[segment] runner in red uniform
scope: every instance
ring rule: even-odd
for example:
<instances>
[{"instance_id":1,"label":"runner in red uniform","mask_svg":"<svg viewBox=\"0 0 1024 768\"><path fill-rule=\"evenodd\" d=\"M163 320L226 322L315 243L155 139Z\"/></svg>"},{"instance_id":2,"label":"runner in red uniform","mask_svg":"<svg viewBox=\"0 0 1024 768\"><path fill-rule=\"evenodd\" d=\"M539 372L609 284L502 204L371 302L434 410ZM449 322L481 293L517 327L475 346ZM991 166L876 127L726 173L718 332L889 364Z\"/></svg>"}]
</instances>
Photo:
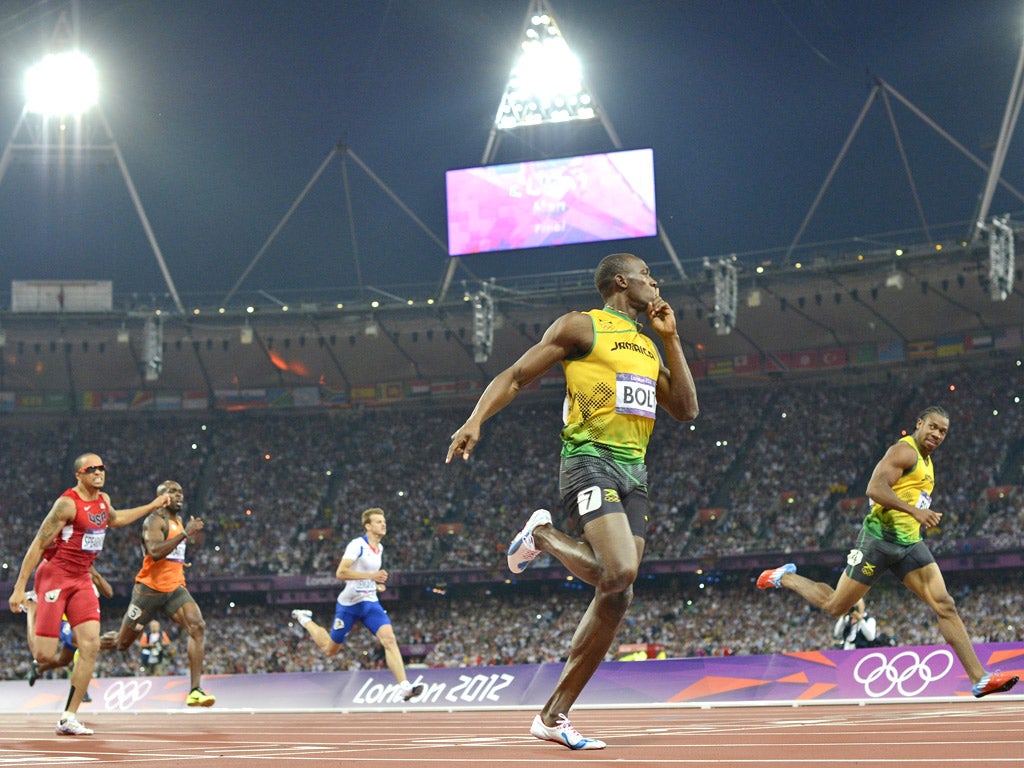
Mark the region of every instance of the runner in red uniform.
<instances>
[{"instance_id":1,"label":"runner in red uniform","mask_svg":"<svg viewBox=\"0 0 1024 768\"><path fill-rule=\"evenodd\" d=\"M107 471L101 458L93 453L84 453L74 461L76 485L63 493L52 506L25 555L9 601L10 610L16 614L24 610L27 583L34 570L37 599L34 654L37 661L44 662L55 657L62 618L66 614L79 648L79 658L72 673L69 696L56 729L57 735L90 735L94 732L77 721L76 713L91 680L99 645L100 613L98 597L89 571L102 548L107 528L125 526L168 504L171 500L165 493L146 505L125 510L115 510L103 488ZM56 537L57 547L49 559L43 560L43 553Z\"/></svg>"}]
</instances>

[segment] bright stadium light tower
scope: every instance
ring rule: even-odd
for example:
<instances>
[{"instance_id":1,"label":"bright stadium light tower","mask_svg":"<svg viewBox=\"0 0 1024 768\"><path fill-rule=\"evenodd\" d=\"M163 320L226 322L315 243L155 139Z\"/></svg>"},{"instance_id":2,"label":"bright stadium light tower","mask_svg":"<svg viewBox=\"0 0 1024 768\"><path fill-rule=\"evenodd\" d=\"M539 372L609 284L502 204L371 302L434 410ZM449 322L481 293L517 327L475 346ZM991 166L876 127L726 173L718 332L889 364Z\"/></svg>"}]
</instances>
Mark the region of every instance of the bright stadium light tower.
<instances>
[{"instance_id":1,"label":"bright stadium light tower","mask_svg":"<svg viewBox=\"0 0 1024 768\"><path fill-rule=\"evenodd\" d=\"M25 80L25 104L11 137L0 156L0 186L14 154L31 156L48 163L66 162L69 150L77 157L86 153L108 153L113 155L174 303L179 312L184 315L185 311L121 152L108 123L99 106L99 79L96 67L77 47L78 36L64 11L59 19L54 36L56 51L47 55L27 72Z\"/></svg>"},{"instance_id":2,"label":"bright stadium light tower","mask_svg":"<svg viewBox=\"0 0 1024 768\"><path fill-rule=\"evenodd\" d=\"M28 70L25 80L26 99L25 110L29 113L47 116L70 116L79 117L97 105L99 92L97 71L93 62L79 50L46 55L40 62Z\"/></svg>"},{"instance_id":3,"label":"bright stadium light tower","mask_svg":"<svg viewBox=\"0 0 1024 768\"><path fill-rule=\"evenodd\" d=\"M589 93L583 82L582 67L578 58L573 54L552 17L546 13L532 14L521 47L521 53L511 71L507 88L498 110L491 136L493 141L497 135L496 130L508 130L518 127L575 120L591 120L597 116Z\"/></svg>"},{"instance_id":4,"label":"bright stadium light tower","mask_svg":"<svg viewBox=\"0 0 1024 768\"><path fill-rule=\"evenodd\" d=\"M615 149L622 149L622 143L608 117L586 82L581 62L568 45L550 3L546 0L530 0L524 22L519 50L493 123L482 159L483 166L494 162L503 134L547 124L599 120ZM657 223L658 234L680 277L686 277L683 267L659 219ZM452 256L440 292L440 299L445 298L460 258Z\"/></svg>"}]
</instances>

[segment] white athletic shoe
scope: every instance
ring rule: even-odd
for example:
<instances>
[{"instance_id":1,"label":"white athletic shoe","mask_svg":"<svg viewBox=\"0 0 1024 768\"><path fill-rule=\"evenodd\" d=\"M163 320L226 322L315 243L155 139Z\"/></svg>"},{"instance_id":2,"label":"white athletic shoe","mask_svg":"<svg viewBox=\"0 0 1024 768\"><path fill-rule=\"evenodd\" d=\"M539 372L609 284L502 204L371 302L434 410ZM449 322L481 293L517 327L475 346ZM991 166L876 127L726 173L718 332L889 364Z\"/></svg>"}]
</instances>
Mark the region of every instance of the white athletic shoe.
<instances>
[{"instance_id":1,"label":"white athletic shoe","mask_svg":"<svg viewBox=\"0 0 1024 768\"><path fill-rule=\"evenodd\" d=\"M535 546L534 540L532 535L535 528L540 525L551 524L552 520L550 512L544 509L538 509L531 516L523 528L512 541L507 552L507 560L509 569L514 573L521 573L540 552Z\"/></svg>"},{"instance_id":2,"label":"white athletic shoe","mask_svg":"<svg viewBox=\"0 0 1024 768\"><path fill-rule=\"evenodd\" d=\"M530 730L531 734L539 739L552 741L563 745L573 750L598 749L604 749L606 746L605 742L595 739L589 739L582 736L573 726L565 714L559 714L555 727L546 726L542 721L539 714L535 717Z\"/></svg>"},{"instance_id":3,"label":"white athletic shoe","mask_svg":"<svg viewBox=\"0 0 1024 768\"><path fill-rule=\"evenodd\" d=\"M291 617L303 627L312 619L312 614L311 610L305 609L296 609L291 612Z\"/></svg>"},{"instance_id":4,"label":"white athletic shoe","mask_svg":"<svg viewBox=\"0 0 1024 768\"><path fill-rule=\"evenodd\" d=\"M57 735L81 736L93 735L95 731L86 727L79 722L76 717L72 716L66 719L59 720L55 730Z\"/></svg>"}]
</instances>

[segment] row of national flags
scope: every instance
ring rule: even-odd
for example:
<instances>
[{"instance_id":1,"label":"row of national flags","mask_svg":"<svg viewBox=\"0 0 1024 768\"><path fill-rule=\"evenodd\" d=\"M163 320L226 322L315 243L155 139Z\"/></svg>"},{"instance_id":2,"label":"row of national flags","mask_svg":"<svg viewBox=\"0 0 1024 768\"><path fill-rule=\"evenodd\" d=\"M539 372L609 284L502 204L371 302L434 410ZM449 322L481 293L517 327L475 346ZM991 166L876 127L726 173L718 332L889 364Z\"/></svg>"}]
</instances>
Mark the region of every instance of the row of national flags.
<instances>
[{"instance_id":1,"label":"row of national flags","mask_svg":"<svg viewBox=\"0 0 1024 768\"><path fill-rule=\"evenodd\" d=\"M925 359L948 358L985 350L1013 350L1022 347L1022 332L1020 327L1012 327L994 331L949 335L932 339L910 342L896 341L831 348L781 352L767 355L745 354L723 359L707 359L690 362L695 378L712 378L789 371L827 370L852 366L871 366Z\"/></svg>"}]
</instances>

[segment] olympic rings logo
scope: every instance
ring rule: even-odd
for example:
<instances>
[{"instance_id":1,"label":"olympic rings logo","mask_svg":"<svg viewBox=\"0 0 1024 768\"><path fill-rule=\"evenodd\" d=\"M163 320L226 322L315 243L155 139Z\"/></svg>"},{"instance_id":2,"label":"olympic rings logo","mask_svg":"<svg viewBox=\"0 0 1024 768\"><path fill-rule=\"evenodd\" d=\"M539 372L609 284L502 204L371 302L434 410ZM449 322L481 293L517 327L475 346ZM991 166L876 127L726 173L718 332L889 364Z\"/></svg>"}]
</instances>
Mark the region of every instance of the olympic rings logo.
<instances>
[{"instance_id":1,"label":"olympic rings logo","mask_svg":"<svg viewBox=\"0 0 1024 768\"><path fill-rule=\"evenodd\" d=\"M859 660L853 672L854 678L857 682L863 684L865 692L869 697L876 698L887 695L895 687L903 697L912 697L918 695L931 683L944 678L953 667L953 656L948 650L938 649L926 655L922 660L914 650L907 650L899 653L889 659L882 653L876 652L870 653Z\"/></svg>"},{"instance_id":2,"label":"olympic rings logo","mask_svg":"<svg viewBox=\"0 0 1024 768\"><path fill-rule=\"evenodd\" d=\"M126 681L118 679L104 690L104 704L107 709L124 711L132 709L135 705L144 699L152 688L152 682L148 680L142 680L130 679Z\"/></svg>"}]
</instances>

